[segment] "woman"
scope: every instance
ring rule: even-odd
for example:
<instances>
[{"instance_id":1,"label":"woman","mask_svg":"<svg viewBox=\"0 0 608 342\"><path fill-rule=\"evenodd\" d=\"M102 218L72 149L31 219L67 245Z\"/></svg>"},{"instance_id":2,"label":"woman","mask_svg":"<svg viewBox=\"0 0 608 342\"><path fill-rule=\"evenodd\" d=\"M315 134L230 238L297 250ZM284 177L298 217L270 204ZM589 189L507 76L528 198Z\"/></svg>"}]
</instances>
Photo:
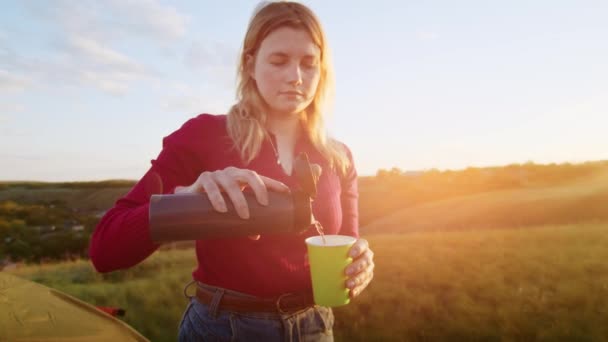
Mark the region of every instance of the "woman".
<instances>
[{"instance_id":1,"label":"woman","mask_svg":"<svg viewBox=\"0 0 608 342\"><path fill-rule=\"evenodd\" d=\"M298 182L291 171L295 155L306 151L311 162L319 165L323 171L318 181L318 193L313 205L313 216L323 225L326 234L340 234L358 237L357 175L350 152L346 146L328 138L323 127L322 108L331 88L331 70L325 37L317 17L306 6L293 2L269 2L258 9L249 23L240 59L237 101L227 115L198 115L163 140L163 149L146 174L101 220L92 237L90 255L95 268L102 273L129 267L142 261L160 246L150 241L148 229L148 209L150 196L155 193L205 192L216 211L226 212L227 206L219 192L226 192L241 217L247 220L249 213L242 189L249 186L262 206L268 203L268 191L287 191ZM196 241L198 267L192 272L197 294L191 298L180 325L179 340L290 340L295 336L305 340L332 340L333 312L328 308L314 305L311 298L311 282L304 239L317 234L313 226L301 235L273 235ZM351 298L358 296L373 278L373 255L366 240L358 239L349 252L355 261L345 269Z\"/></svg>"}]
</instances>

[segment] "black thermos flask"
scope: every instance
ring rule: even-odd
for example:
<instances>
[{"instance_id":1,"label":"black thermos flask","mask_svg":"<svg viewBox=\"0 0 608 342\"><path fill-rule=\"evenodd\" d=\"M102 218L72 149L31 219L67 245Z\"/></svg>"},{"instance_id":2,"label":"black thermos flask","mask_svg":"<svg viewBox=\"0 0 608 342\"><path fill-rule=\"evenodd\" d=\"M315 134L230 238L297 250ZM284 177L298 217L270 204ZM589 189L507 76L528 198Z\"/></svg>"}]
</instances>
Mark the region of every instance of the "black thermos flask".
<instances>
[{"instance_id":1,"label":"black thermos flask","mask_svg":"<svg viewBox=\"0 0 608 342\"><path fill-rule=\"evenodd\" d=\"M301 153L294 162L294 171L298 180L299 188L293 189L288 193L268 192L269 203L266 207L258 203L254 193L250 191L244 191L244 195L249 207L250 218L246 219L240 218L227 194L222 193L228 210L225 214L218 212L212 207L206 193L188 194L166 194L152 195L150 199L149 214L150 237L154 242L159 243L186 240L193 240L266 234L296 233L304 231L314 223L312 213L311 202L316 196L316 180L312 172L311 166L305 153Z\"/></svg>"}]
</instances>

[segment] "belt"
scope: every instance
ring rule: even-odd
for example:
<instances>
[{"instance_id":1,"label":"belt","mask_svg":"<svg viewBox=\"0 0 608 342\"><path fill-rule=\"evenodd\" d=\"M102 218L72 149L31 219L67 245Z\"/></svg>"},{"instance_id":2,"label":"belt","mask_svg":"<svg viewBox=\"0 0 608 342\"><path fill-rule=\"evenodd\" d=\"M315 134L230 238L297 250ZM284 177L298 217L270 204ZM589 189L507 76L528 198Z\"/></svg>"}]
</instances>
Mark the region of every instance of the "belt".
<instances>
[{"instance_id":1,"label":"belt","mask_svg":"<svg viewBox=\"0 0 608 342\"><path fill-rule=\"evenodd\" d=\"M298 311L315 305L311 294L297 294L287 293L275 298L248 298L234 295L224 292L219 300L218 309L236 312L273 312L282 314L286 314ZM217 292L201 288L197 285L196 292L196 297L200 302L211 306Z\"/></svg>"}]
</instances>

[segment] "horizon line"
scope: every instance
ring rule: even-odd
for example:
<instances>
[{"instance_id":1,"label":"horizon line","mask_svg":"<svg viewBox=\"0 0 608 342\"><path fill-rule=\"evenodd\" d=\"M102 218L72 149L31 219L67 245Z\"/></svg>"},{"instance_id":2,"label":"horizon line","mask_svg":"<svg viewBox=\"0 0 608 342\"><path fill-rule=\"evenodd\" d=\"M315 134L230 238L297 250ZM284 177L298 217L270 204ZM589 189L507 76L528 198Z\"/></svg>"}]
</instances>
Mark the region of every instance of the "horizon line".
<instances>
[{"instance_id":1,"label":"horizon line","mask_svg":"<svg viewBox=\"0 0 608 342\"><path fill-rule=\"evenodd\" d=\"M454 171L454 172L466 170L472 168L480 169L501 168L516 165L526 165L530 164L547 166L552 165L558 166L563 165L574 165L597 164L608 163L608 159L599 159L597 160L590 160L578 162L561 162L537 163L531 160L521 163L512 163L500 165L474 166L473 165L462 168L455 169L449 168L436 168L414 169L402 169L396 166L384 169L384 168L377 169L376 174L358 174L358 177L375 177L380 170L389 171L397 169L404 173L422 173L435 170L441 172ZM22 179L24 180L14 179L8 180L0 179L0 184L23 183L38 183L42 184L57 183L88 183L93 182L97 183L108 182L136 182L140 179L112 178L107 178L103 179L73 180L57 180L59 181L42 180Z\"/></svg>"}]
</instances>

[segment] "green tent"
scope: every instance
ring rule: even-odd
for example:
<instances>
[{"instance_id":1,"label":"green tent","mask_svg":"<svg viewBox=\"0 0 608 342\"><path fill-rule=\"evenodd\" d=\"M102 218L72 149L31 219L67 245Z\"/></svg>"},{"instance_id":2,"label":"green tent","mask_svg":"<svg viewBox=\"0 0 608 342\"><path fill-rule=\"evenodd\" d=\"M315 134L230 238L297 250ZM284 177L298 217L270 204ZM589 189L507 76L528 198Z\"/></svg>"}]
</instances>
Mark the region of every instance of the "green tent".
<instances>
[{"instance_id":1,"label":"green tent","mask_svg":"<svg viewBox=\"0 0 608 342\"><path fill-rule=\"evenodd\" d=\"M80 341L110 341L114 342L125 341L149 341L122 321L106 313L99 310L95 307L59 291L44 286L0 271L0 341L20 342L25 341L51 341L55 342Z\"/></svg>"}]
</instances>

